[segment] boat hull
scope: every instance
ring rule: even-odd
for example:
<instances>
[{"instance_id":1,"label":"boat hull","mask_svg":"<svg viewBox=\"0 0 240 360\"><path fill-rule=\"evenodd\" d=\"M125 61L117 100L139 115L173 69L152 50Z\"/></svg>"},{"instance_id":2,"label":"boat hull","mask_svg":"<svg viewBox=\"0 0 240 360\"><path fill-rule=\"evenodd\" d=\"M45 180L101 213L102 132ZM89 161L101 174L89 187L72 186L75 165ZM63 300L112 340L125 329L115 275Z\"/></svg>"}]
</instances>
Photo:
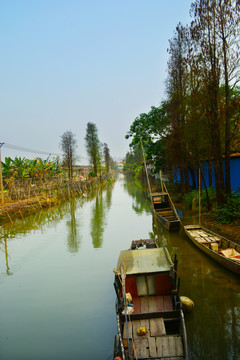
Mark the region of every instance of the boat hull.
<instances>
[{"instance_id":1,"label":"boat hull","mask_svg":"<svg viewBox=\"0 0 240 360\"><path fill-rule=\"evenodd\" d=\"M170 221L165 218L158 213L158 212L154 210L155 215L160 224L165 227L168 231L178 231L180 227L180 221L178 219Z\"/></svg>"},{"instance_id":2,"label":"boat hull","mask_svg":"<svg viewBox=\"0 0 240 360\"><path fill-rule=\"evenodd\" d=\"M176 256L173 264L167 248L157 248L152 240L148 239L142 239L133 241L129 250L121 251L119 257L115 274L115 278L114 285L117 297L116 302L116 309L118 333L115 338L114 351L113 353L114 357L120 356L123 359L128 360L139 359L137 360L167 358L188 359L187 340L184 317L178 292L178 288L176 272L177 270L177 261Z\"/></svg>"},{"instance_id":3,"label":"boat hull","mask_svg":"<svg viewBox=\"0 0 240 360\"><path fill-rule=\"evenodd\" d=\"M222 244L224 249L229 248L229 247L234 248L238 251L240 252L240 246L234 242L227 239L201 226L195 226L197 227L191 226L184 226L184 230L189 239L201 250L210 257L221 265L223 266L227 269L239 275L240 275L240 262L231 259L224 256L217 252L212 250L196 240L189 232L195 229L201 229L201 231L214 235L216 237L218 237Z\"/></svg>"},{"instance_id":4,"label":"boat hull","mask_svg":"<svg viewBox=\"0 0 240 360\"><path fill-rule=\"evenodd\" d=\"M176 212L171 203L168 193L153 193L152 192L151 197L153 208L153 214L161 225L165 227L168 231L178 231L180 227L180 220Z\"/></svg>"}]
</instances>

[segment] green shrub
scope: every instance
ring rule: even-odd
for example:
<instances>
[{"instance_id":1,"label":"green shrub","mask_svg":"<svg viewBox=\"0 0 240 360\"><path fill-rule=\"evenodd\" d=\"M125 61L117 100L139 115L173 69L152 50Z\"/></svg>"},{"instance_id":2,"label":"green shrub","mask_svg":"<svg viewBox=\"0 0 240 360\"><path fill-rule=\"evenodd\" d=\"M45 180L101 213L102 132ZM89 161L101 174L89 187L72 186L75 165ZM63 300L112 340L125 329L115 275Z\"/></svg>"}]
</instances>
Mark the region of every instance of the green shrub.
<instances>
[{"instance_id":1,"label":"green shrub","mask_svg":"<svg viewBox=\"0 0 240 360\"><path fill-rule=\"evenodd\" d=\"M213 187L209 187L208 190L207 188L209 200L211 205L216 201L216 191ZM201 193L201 205L203 208L207 208L208 207L207 198L206 192L204 188Z\"/></svg>"},{"instance_id":2,"label":"green shrub","mask_svg":"<svg viewBox=\"0 0 240 360\"><path fill-rule=\"evenodd\" d=\"M135 178L140 178L142 173L143 168L141 164L139 167L138 165L135 169Z\"/></svg>"},{"instance_id":3,"label":"green shrub","mask_svg":"<svg viewBox=\"0 0 240 360\"><path fill-rule=\"evenodd\" d=\"M188 210L198 211L199 207L199 191L197 190L192 190L191 192L184 195L183 200L184 204L184 208ZM216 192L214 188L212 187L207 188L209 200L211 205L215 202L216 198ZM208 206L207 197L205 189L203 189L201 193L201 207L203 208L207 208Z\"/></svg>"},{"instance_id":4,"label":"green shrub","mask_svg":"<svg viewBox=\"0 0 240 360\"><path fill-rule=\"evenodd\" d=\"M185 194L183 198L184 208L188 210L190 210L194 207L195 209L195 206L198 200L199 194L198 190L193 190L190 192Z\"/></svg>"},{"instance_id":5,"label":"green shrub","mask_svg":"<svg viewBox=\"0 0 240 360\"><path fill-rule=\"evenodd\" d=\"M236 222L240 217L240 193L232 192L231 196L227 196L226 201L226 203L220 207L218 207L216 211L217 213L217 221L222 224L225 223L229 223Z\"/></svg>"},{"instance_id":6,"label":"green shrub","mask_svg":"<svg viewBox=\"0 0 240 360\"><path fill-rule=\"evenodd\" d=\"M94 171L91 170L88 174L89 177L95 177L96 176Z\"/></svg>"}]
</instances>

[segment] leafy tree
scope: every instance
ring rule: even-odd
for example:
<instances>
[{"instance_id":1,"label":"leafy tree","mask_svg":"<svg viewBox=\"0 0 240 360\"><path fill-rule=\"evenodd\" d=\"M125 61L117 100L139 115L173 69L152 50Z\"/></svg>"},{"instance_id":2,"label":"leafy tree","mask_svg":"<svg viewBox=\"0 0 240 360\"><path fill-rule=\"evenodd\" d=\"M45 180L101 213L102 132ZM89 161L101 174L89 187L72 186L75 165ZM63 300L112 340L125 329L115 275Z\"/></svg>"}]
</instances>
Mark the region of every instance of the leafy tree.
<instances>
[{"instance_id":1,"label":"leafy tree","mask_svg":"<svg viewBox=\"0 0 240 360\"><path fill-rule=\"evenodd\" d=\"M175 168L178 168L180 172L182 191L189 192L188 167L188 151L187 146L188 142L185 138L187 111L186 102L188 86L187 87L188 71L186 60L188 44L188 29L179 24L176 29L174 36L169 42L169 47L168 51L170 55L168 63L168 79L167 83L168 105L168 110L171 126L170 136L168 138L168 146L170 159Z\"/></svg>"},{"instance_id":2,"label":"leafy tree","mask_svg":"<svg viewBox=\"0 0 240 360\"><path fill-rule=\"evenodd\" d=\"M142 163L143 161L142 152L141 148L137 145L132 145L132 147L131 151L127 153L125 159L124 163L123 170L126 175L135 175L137 172L142 170Z\"/></svg>"},{"instance_id":3,"label":"leafy tree","mask_svg":"<svg viewBox=\"0 0 240 360\"><path fill-rule=\"evenodd\" d=\"M230 157L231 149L231 124L232 112L234 108L231 97L231 93L235 86L238 80L239 62L239 58L240 26L240 5L239 1L225 0L220 0L215 2L217 18L217 29L222 49L222 54L221 58L222 62L224 83L224 102L223 115L225 122L225 179L226 193L231 195Z\"/></svg>"},{"instance_id":4,"label":"leafy tree","mask_svg":"<svg viewBox=\"0 0 240 360\"><path fill-rule=\"evenodd\" d=\"M110 151L108 145L105 143L104 142L103 148L103 152L104 156L105 166L107 174L109 173L110 166L111 162Z\"/></svg>"},{"instance_id":5,"label":"leafy tree","mask_svg":"<svg viewBox=\"0 0 240 360\"><path fill-rule=\"evenodd\" d=\"M61 137L61 141L59 146L63 153L63 161L64 165L68 168L68 172L69 180L71 180L73 175L73 166L77 158L76 154L77 142L75 138L75 135L71 132L73 131L66 131Z\"/></svg>"},{"instance_id":6,"label":"leafy tree","mask_svg":"<svg viewBox=\"0 0 240 360\"><path fill-rule=\"evenodd\" d=\"M202 84L204 84L205 102L204 110L208 121L208 127L210 134L212 155L214 162L214 170L217 201L220 205L224 200L224 183L222 157L223 153L222 149L222 145L221 128L222 130L221 117L219 111L219 106L220 92L219 92L222 68L221 70L221 56L220 52L222 51L217 33L217 16L216 1L212 0L196 0L194 4L192 4L192 9L195 17L191 27L192 34L196 44L196 57L201 70Z\"/></svg>"},{"instance_id":7,"label":"leafy tree","mask_svg":"<svg viewBox=\"0 0 240 360\"><path fill-rule=\"evenodd\" d=\"M98 131L96 125L96 124L89 122L87 125L85 140L86 148L89 158L90 162L93 167L94 172L96 176L97 176L101 163L101 144L98 137Z\"/></svg>"},{"instance_id":8,"label":"leafy tree","mask_svg":"<svg viewBox=\"0 0 240 360\"><path fill-rule=\"evenodd\" d=\"M138 154L135 148L140 148L140 135L141 135L146 155L146 159L154 162L156 167L156 172L162 167L166 166L166 141L169 130L169 122L166 110L167 106L166 102L162 102L162 104L158 107L152 106L150 111L147 113L142 113L135 119L125 137L126 139L133 138L129 147L133 149L133 153L127 154L126 160L126 164L132 157L136 158Z\"/></svg>"}]
</instances>

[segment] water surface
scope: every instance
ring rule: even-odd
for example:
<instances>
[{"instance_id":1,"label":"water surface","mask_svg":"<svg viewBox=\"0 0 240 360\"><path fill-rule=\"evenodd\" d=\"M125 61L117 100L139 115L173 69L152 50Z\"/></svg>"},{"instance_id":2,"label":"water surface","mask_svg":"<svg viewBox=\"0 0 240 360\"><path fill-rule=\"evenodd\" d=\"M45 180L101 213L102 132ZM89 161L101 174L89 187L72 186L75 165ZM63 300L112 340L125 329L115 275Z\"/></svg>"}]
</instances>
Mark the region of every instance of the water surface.
<instances>
[{"instance_id":1,"label":"water surface","mask_svg":"<svg viewBox=\"0 0 240 360\"><path fill-rule=\"evenodd\" d=\"M113 270L116 266L119 253L122 249L128 249L133 239L153 237L151 204L137 185L120 178L116 183L87 196L83 200L78 199L18 221L10 227L1 228L0 253L0 360L37 359L74 359L92 360L97 358L103 360L111 359L116 328L115 307L115 295L113 287ZM182 232L170 234L160 227L159 231L162 237L167 243L172 257L176 253L179 261L180 293L193 299L195 304L194 311L186 316L190 359L195 360L210 359L227 360L240 358L240 346L239 342L240 328L240 286L239 277L222 268L192 245Z\"/></svg>"}]
</instances>

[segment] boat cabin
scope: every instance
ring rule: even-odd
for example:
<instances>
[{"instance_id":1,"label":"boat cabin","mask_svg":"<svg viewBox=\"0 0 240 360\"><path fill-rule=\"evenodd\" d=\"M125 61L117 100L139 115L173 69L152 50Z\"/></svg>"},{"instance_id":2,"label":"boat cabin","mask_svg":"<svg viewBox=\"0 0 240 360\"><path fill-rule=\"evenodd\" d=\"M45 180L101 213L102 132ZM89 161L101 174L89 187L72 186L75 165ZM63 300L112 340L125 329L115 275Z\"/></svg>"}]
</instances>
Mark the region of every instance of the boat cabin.
<instances>
[{"instance_id":1,"label":"boat cabin","mask_svg":"<svg viewBox=\"0 0 240 360\"><path fill-rule=\"evenodd\" d=\"M170 274L171 266L162 248L155 248L151 249L131 250L121 251L118 262L119 276L121 269L121 264L125 263L126 275L125 285L126 287L126 293L131 293L133 299L143 296L166 296L170 294L173 289Z\"/></svg>"}]
</instances>

